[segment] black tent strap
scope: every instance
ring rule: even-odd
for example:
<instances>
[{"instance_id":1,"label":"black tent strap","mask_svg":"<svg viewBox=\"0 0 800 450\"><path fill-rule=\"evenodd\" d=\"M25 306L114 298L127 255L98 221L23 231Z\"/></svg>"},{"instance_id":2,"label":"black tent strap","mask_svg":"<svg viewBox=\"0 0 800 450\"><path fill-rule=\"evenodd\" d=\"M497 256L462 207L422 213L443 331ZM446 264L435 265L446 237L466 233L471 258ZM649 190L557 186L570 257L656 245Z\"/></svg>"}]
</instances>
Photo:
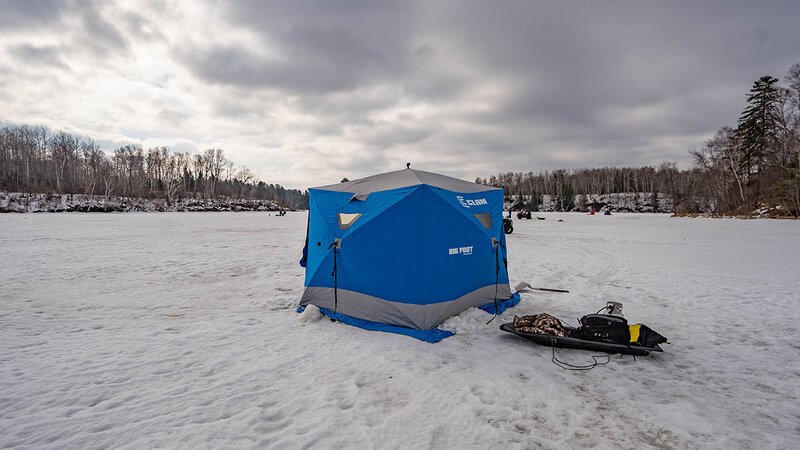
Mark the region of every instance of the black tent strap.
<instances>
[{"instance_id":1,"label":"black tent strap","mask_svg":"<svg viewBox=\"0 0 800 450\"><path fill-rule=\"evenodd\" d=\"M334 265L332 275L334 279L334 307L333 314L335 318L338 307L338 271L337 262L338 250L341 244L341 240L337 237L328 247L329 251L332 247L334 256L333 261Z\"/></svg>"},{"instance_id":2,"label":"black tent strap","mask_svg":"<svg viewBox=\"0 0 800 450\"><path fill-rule=\"evenodd\" d=\"M486 323L487 325L493 321L499 314L499 310L497 300L498 291L499 275L500 268L499 259L499 249L502 244L497 239L493 237L492 239L492 243L495 250L496 268L495 295L494 293L494 316Z\"/></svg>"}]
</instances>

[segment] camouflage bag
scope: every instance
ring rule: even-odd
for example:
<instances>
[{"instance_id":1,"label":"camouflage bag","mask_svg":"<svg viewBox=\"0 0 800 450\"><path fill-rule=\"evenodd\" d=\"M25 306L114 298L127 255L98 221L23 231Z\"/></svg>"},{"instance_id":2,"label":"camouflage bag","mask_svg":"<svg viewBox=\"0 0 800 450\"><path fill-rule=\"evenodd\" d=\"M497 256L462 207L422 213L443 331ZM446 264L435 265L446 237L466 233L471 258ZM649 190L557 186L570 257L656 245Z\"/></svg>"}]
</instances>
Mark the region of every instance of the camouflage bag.
<instances>
[{"instance_id":1,"label":"camouflage bag","mask_svg":"<svg viewBox=\"0 0 800 450\"><path fill-rule=\"evenodd\" d=\"M523 316L521 317L515 316L513 320L513 326L515 330L527 333L538 334L543 334L564 337L568 336L559 319L546 313Z\"/></svg>"}]
</instances>

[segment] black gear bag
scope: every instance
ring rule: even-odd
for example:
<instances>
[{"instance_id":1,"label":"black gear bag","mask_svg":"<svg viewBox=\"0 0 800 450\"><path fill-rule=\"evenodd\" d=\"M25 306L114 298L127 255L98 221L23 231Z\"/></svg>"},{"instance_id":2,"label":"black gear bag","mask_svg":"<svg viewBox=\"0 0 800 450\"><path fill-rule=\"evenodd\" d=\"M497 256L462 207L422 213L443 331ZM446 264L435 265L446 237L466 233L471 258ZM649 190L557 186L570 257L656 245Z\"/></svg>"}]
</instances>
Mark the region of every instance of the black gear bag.
<instances>
[{"instance_id":1,"label":"black gear bag","mask_svg":"<svg viewBox=\"0 0 800 450\"><path fill-rule=\"evenodd\" d=\"M580 326L578 330L579 338L589 340L628 345L631 338L628 322L625 318L617 316L601 314L591 314L583 316L580 320Z\"/></svg>"}]
</instances>

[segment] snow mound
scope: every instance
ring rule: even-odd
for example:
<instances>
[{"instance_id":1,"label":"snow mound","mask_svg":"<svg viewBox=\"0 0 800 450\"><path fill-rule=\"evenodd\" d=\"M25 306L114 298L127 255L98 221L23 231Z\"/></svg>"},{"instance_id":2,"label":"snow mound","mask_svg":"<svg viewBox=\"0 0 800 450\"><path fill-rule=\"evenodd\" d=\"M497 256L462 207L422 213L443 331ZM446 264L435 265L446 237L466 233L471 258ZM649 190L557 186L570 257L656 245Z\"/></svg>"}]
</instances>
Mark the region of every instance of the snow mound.
<instances>
[{"instance_id":1,"label":"snow mound","mask_svg":"<svg viewBox=\"0 0 800 450\"><path fill-rule=\"evenodd\" d=\"M299 314L299 319L301 322L305 322L309 323L318 321L322 318L322 314L318 307L314 305L308 305L303 312Z\"/></svg>"},{"instance_id":2,"label":"snow mound","mask_svg":"<svg viewBox=\"0 0 800 450\"><path fill-rule=\"evenodd\" d=\"M459 335L495 333L499 324L503 322L498 318L487 324L493 316L477 308L471 308L463 312L444 321L438 328L455 333Z\"/></svg>"}]
</instances>

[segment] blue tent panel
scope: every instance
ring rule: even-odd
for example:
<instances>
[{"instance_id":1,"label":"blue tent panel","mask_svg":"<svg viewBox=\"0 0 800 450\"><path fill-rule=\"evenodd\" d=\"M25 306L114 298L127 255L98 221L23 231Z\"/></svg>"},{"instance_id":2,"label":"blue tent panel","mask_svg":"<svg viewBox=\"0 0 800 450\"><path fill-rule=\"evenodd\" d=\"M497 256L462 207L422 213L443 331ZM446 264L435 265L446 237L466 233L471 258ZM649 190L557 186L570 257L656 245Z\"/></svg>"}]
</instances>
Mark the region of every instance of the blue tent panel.
<instances>
[{"instance_id":1,"label":"blue tent panel","mask_svg":"<svg viewBox=\"0 0 800 450\"><path fill-rule=\"evenodd\" d=\"M511 298L504 300L498 299L496 306L494 302L487 304L479 306L480 309L490 314L501 314L507 309L515 306L519 303L521 299L520 294L517 292L512 295Z\"/></svg>"}]
</instances>

